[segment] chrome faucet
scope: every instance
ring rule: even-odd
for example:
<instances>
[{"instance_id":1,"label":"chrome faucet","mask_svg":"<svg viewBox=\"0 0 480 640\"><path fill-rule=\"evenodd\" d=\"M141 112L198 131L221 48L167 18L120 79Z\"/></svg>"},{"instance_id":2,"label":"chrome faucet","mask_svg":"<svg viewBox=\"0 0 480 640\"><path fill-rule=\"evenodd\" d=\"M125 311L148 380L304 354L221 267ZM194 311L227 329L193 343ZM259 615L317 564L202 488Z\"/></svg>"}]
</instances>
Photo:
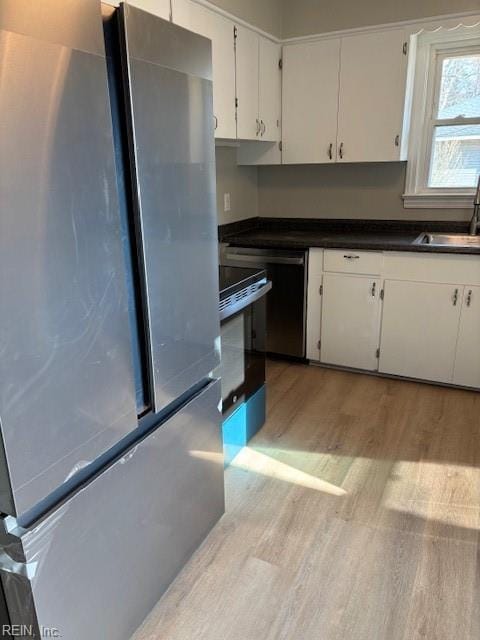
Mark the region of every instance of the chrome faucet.
<instances>
[{"instance_id":1,"label":"chrome faucet","mask_svg":"<svg viewBox=\"0 0 480 640\"><path fill-rule=\"evenodd\" d=\"M470 235L476 235L480 226L480 174L479 177L476 193L474 200L474 206L472 218L470 224Z\"/></svg>"}]
</instances>

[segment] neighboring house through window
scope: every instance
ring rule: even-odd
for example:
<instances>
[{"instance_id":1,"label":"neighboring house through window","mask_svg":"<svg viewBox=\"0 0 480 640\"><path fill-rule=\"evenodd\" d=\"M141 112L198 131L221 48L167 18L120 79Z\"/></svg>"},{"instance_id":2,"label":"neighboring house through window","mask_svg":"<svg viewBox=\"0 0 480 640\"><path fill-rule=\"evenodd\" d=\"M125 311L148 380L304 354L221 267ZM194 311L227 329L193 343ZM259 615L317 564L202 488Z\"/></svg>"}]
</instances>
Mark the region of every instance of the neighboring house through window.
<instances>
[{"instance_id":1,"label":"neighboring house through window","mask_svg":"<svg viewBox=\"0 0 480 640\"><path fill-rule=\"evenodd\" d=\"M411 109L406 192L404 198L406 207L470 207L480 171L480 27L459 27L452 30L442 30L418 35L413 60L415 65Z\"/></svg>"}]
</instances>

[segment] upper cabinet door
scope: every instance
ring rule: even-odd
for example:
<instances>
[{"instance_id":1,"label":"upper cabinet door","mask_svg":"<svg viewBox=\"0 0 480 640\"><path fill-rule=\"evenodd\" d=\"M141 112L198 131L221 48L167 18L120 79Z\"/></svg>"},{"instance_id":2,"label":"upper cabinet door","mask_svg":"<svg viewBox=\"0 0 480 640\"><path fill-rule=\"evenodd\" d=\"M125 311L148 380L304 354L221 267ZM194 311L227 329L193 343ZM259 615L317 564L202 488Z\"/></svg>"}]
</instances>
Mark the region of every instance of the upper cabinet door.
<instances>
[{"instance_id":1,"label":"upper cabinet door","mask_svg":"<svg viewBox=\"0 0 480 640\"><path fill-rule=\"evenodd\" d=\"M480 287L465 286L464 298L461 315L460 330L458 340L453 383L459 385L480 388Z\"/></svg>"},{"instance_id":2,"label":"upper cabinet door","mask_svg":"<svg viewBox=\"0 0 480 640\"><path fill-rule=\"evenodd\" d=\"M170 0L128 0L130 5L134 6L138 8L146 11L164 19L169 20L171 11Z\"/></svg>"},{"instance_id":3,"label":"upper cabinet door","mask_svg":"<svg viewBox=\"0 0 480 640\"><path fill-rule=\"evenodd\" d=\"M280 66L281 52L281 46L271 41L266 38L260 37L259 42L259 107L260 129L259 139L266 141L275 142L280 140L281 134L281 95L282 79Z\"/></svg>"},{"instance_id":4,"label":"upper cabinet door","mask_svg":"<svg viewBox=\"0 0 480 640\"><path fill-rule=\"evenodd\" d=\"M236 139L235 100L235 61L234 38L234 23L221 15L189 0L174 0L173 11L173 20L177 24L206 37L212 41L213 85L213 93L215 132L215 137L225 139Z\"/></svg>"},{"instance_id":5,"label":"upper cabinet door","mask_svg":"<svg viewBox=\"0 0 480 640\"><path fill-rule=\"evenodd\" d=\"M283 160L284 164L305 163L327 163L335 161L336 155L340 45L340 39L331 39L312 43L291 45L284 47L283 62L283 111L282 120Z\"/></svg>"},{"instance_id":6,"label":"upper cabinet door","mask_svg":"<svg viewBox=\"0 0 480 640\"><path fill-rule=\"evenodd\" d=\"M338 161L349 162L382 161L396 161L400 159L400 148L405 96L407 58L403 52L404 34L403 28L382 32L365 34L342 38L341 50L340 92L338 124Z\"/></svg>"},{"instance_id":7,"label":"upper cabinet door","mask_svg":"<svg viewBox=\"0 0 480 640\"><path fill-rule=\"evenodd\" d=\"M245 140L259 140L260 129L259 110L259 36L253 31L241 26L237 26L236 53L236 75L238 104L237 109L237 138Z\"/></svg>"}]
</instances>

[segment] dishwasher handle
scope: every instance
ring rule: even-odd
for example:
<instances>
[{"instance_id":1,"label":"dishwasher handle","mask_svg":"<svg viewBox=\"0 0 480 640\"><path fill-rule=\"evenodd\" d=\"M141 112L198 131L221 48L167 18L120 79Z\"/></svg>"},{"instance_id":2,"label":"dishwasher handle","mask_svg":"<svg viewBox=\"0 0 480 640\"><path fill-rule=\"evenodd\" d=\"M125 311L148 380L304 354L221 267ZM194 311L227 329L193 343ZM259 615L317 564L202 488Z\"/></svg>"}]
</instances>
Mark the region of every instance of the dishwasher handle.
<instances>
[{"instance_id":1,"label":"dishwasher handle","mask_svg":"<svg viewBox=\"0 0 480 640\"><path fill-rule=\"evenodd\" d=\"M238 262L242 262L258 266L261 266L269 264L275 264L292 265L303 266L305 263L304 257L300 257L271 255L258 255L239 253L226 253L226 259Z\"/></svg>"}]
</instances>

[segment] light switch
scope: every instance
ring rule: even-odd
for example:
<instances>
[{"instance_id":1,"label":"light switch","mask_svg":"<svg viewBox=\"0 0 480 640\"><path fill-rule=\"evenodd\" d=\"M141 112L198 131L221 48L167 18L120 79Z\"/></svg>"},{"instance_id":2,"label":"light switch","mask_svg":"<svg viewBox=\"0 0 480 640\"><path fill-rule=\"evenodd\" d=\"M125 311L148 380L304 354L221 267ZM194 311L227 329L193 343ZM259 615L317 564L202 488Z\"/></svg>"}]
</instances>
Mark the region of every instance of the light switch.
<instances>
[{"instance_id":1,"label":"light switch","mask_svg":"<svg viewBox=\"0 0 480 640\"><path fill-rule=\"evenodd\" d=\"M224 193L224 212L228 212L231 211L231 198L230 193Z\"/></svg>"}]
</instances>

